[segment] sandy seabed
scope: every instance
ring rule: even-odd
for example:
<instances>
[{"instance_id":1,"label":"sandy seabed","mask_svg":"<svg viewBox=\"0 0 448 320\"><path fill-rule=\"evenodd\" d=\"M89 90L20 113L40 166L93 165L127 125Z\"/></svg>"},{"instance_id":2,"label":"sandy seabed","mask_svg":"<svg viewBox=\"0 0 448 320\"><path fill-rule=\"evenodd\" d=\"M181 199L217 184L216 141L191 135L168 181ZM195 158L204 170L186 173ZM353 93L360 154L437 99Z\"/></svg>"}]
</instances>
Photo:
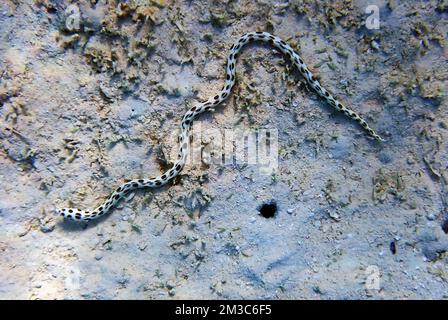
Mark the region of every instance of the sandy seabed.
<instances>
[{"instance_id":1,"label":"sandy seabed","mask_svg":"<svg viewBox=\"0 0 448 320\"><path fill-rule=\"evenodd\" d=\"M163 1L99 1L5 0L0 2L0 299L367 299L448 298L448 206L447 202L448 120L446 89L448 84L447 1L268 1ZM180 176L164 188L136 192L105 218L86 224L64 221L55 214L55 208L69 206L91 208L103 201L114 188L128 179L145 178L159 174L171 164L177 150L175 137L183 113L197 101L203 101L220 90L225 79L224 67L228 50L237 37L249 31L269 31L285 40L298 51L325 88L364 117L387 141L383 144L368 139L360 127L327 105L277 51L264 44L249 45L238 58L237 82L229 101L198 119L202 130L270 129L278 136L278 158L273 171L260 170L260 165L198 160L187 165ZM216 151L217 141L204 134L197 148ZM275 203L274 217L264 217L259 210L267 203ZM367 28L376 8L379 12L379 28Z\"/></svg>"}]
</instances>

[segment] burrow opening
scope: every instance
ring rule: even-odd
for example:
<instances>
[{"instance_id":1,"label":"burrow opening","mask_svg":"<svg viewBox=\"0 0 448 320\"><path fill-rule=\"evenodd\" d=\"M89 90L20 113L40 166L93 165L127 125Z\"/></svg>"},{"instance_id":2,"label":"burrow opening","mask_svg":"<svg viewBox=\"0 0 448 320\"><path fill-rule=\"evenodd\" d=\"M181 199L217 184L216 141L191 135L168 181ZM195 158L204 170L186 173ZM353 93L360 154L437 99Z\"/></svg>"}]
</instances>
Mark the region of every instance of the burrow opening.
<instances>
[{"instance_id":1,"label":"burrow opening","mask_svg":"<svg viewBox=\"0 0 448 320\"><path fill-rule=\"evenodd\" d=\"M278 208L276 203L275 201L272 201L264 203L259 207L258 211L259 211L261 216L265 218L273 218L277 212Z\"/></svg>"},{"instance_id":2,"label":"burrow opening","mask_svg":"<svg viewBox=\"0 0 448 320\"><path fill-rule=\"evenodd\" d=\"M448 219L447 217L443 223L442 223L441 227L443 231L447 234L448 234Z\"/></svg>"}]
</instances>

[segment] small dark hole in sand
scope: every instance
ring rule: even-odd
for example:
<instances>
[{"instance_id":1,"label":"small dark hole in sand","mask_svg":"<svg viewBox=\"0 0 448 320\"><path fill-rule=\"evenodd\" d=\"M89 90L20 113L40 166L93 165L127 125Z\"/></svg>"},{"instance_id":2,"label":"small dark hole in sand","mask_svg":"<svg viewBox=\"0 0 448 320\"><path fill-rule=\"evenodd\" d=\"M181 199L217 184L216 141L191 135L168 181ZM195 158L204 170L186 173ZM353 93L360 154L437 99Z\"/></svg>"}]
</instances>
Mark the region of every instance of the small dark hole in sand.
<instances>
[{"instance_id":1,"label":"small dark hole in sand","mask_svg":"<svg viewBox=\"0 0 448 320\"><path fill-rule=\"evenodd\" d=\"M54 7L50 7L46 8L46 11L51 14L53 14L57 12L57 9Z\"/></svg>"},{"instance_id":2,"label":"small dark hole in sand","mask_svg":"<svg viewBox=\"0 0 448 320\"><path fill-rule=\"evenodd\" d=\"M447 234L448 234L448 218L442 223L442 227L441 225L443 231Z\"/></svg>"},{"instance_id":3,"label":"small dark hole in sand","mask_svg":"<svg viewBox=\"0 0 448 320\"><path fill-rule=\"evenodd\" d=\"M391 253L395 255L397 252L396 242L394 241L393 240L390 244L390 249Z\"/></svg>"},{"instance_id":4,"label":"small dark hole in sand","mask_svg":"<svg viewBox=\"0 0 448 320\"><path fill-rule=\"evenodd\" d=\"M262 204L260 208L259 209L260 215L264 217L265 218L273 218L275 215L277 211L277 204L273 201L270 202Z\"/></svg>"}]
</instances>

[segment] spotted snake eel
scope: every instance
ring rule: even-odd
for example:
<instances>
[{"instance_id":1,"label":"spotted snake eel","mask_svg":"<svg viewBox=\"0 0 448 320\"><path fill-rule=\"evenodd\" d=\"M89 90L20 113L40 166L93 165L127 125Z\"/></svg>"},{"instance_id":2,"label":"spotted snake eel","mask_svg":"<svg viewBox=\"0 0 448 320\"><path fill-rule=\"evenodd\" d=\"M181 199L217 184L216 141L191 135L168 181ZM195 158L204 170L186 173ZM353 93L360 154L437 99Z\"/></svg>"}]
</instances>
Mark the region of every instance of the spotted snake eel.
<instances>
[{"instance_id":1,"label":"spotted snake eel","mask_svg":"<svg viewBox=\"0 0 448 320\"><path fill-rule=\"evenodd\" d=\"M121 185L103 203L93 210L84 210L72 208L67 208L57 209L57 213L61 216L70 220L83 221L88 221L99 218L111 210L118 202L135 189L151 187L161 187L178 175L185 164L189 146L189 130L193 121L198 115L215 107L220 104L228 98L235 83L236 63L237 55L246 44L259 41L268 43L281 51L299 71L311 87L333 107L359 123L373 139L380 141L384 141L357 113L346 107L340 102L334 98L332 94L322 87L319 82L310 71L300 56L286 43L281 39L266 32L250 32L240 37L232 46L227 60L226 73L226 81L224 86L220 93L210 98L206 101L196 105L186 112L182 119L181 123L180 134L178 138L180 144L177 159L171 168L160 176L148 179L135 179Z\"/></svg>"}]
</instances>

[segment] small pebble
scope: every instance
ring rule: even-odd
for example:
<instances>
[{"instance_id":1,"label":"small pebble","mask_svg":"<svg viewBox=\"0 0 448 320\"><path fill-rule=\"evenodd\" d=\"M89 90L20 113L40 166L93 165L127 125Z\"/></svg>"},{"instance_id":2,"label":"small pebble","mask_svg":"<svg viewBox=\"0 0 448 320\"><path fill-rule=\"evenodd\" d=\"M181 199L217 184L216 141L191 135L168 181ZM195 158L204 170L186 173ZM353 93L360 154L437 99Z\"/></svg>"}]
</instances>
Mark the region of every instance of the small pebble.
<instances>
[{"instance_id":1,"label":"small pebble","mask_svg":"<svg viewBox=\"0 0 448 320\"><path fill-rule=\"evenodd\" d=\"M379 50L380 48L379 43L374 40L372 40L371 43L371 47L376 50Z\"/></svg>"},{"instance_id":2,"label":"small pebble","mask_svg":"<svg viewBox=\"0 0 448 320\"><path fill-rule=\"evenodd\" d=\"M331 218L336 221L340 221L341 218L340 217L336 212L330 210L328 213Z\"/></svg>"},{"instance_id":3,"label":"small pebble","mask_svg":"<svg viewBox=\"0 0 448 320\"><path fill-rule=\"evenodd\" d=\"M44 233L48 233L53 231L55 227L55 225L41 225L40 227L40 231Z\"/></svg>"},{"instance_id":4,"label":"small pebble","mask_svg":"<svg viewBox=\"0 0 448 320\"><path fill-rule=\"evenodd\" d=\"M169 281L169 282L166 283L166 287L170 290L174 288L175 286L175 284Z\"/></svg>"}]
</instances>

